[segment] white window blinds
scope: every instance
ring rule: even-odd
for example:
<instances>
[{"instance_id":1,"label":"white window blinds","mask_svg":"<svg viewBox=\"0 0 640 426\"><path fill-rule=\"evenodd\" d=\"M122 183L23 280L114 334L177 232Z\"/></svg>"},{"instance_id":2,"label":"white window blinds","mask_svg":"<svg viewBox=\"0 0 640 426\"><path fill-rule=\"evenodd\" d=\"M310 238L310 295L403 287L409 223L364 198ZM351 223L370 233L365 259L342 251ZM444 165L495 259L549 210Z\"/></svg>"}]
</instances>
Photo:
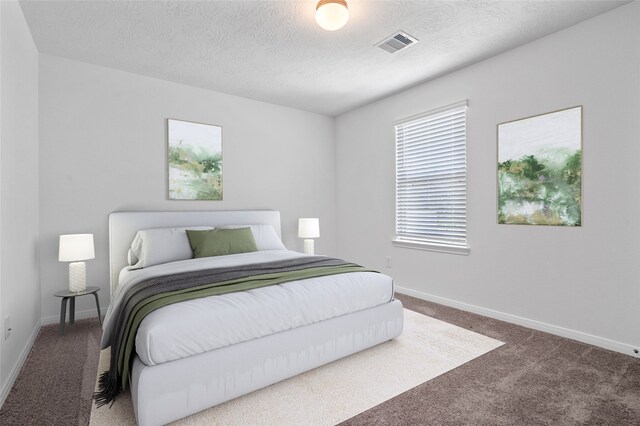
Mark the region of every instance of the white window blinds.
<instances>
[{"instance_id":1,"label":"white window blinds","mask_svg":"<svg viewBox=\"0 0 640 426\"><path fill-rule=\"evenodd\" d=\"M452 247L467 247L466 226L466 112L467 102L465 101L444 108L404 120L395 124L396 139L396 241L403 242L440 245Z\"/></svg>"}]
</instances>

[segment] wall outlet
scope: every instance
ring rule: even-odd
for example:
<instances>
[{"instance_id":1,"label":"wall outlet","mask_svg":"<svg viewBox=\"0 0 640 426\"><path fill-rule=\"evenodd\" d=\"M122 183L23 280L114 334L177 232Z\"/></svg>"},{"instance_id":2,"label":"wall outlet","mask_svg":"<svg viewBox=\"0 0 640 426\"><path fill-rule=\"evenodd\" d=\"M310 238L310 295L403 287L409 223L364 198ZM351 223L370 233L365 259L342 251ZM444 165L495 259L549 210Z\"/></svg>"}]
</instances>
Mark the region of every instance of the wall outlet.
<instances>
[{"instance_id":1,"label":"wall outlet","mask_svg":"<svg viewBox=\"0 0 640 426\"><path fill-rule=\"evenodd\" d=\"M5 325L4 331L5 331L4 335L4 339L6 340L9 339L12 330L11 325L11 319L10 315L6 315L4 323Z\"/></svg>"},{"instance_id":2,"label":"wall outlet","mask_svg":"<svg viewBox=\"0 0 640 426\"><path fill-rule=\"evenodd\" d=\"M392 268L392 258L390 256L386 256L388 257L385 257L385 264L386 268Z\"/></svg>"}]
</instances>

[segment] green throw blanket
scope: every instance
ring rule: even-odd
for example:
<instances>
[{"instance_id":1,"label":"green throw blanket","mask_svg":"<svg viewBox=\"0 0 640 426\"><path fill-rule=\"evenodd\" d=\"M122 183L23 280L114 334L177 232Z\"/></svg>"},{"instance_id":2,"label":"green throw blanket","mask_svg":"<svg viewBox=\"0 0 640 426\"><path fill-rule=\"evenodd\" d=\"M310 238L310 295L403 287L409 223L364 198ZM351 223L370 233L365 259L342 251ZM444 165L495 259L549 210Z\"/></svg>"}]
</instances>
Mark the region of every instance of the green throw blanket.
<instances>
[{"instance_id":1,"label":"green throw blanket","mask_svg":"<svg viewBox=\"0 0 640 426\"><path fill-rule=\"evenodd\" d=\"M152 278L132 286L126 291L118 309L112 313L112 317L118 319L109 338L111 353L111 362L109 370L100 375L99 390L93 395L98 407L113 401L120 391L128 388L129 371L135 349L135 339L138 328L145 316L157 309L175 303L205 297L247 290L311 278L345 273L369 271L361 266L338 259L320 256L306 256L302 258L256 264L179 273Z\"/></svg>"}]
</instances>

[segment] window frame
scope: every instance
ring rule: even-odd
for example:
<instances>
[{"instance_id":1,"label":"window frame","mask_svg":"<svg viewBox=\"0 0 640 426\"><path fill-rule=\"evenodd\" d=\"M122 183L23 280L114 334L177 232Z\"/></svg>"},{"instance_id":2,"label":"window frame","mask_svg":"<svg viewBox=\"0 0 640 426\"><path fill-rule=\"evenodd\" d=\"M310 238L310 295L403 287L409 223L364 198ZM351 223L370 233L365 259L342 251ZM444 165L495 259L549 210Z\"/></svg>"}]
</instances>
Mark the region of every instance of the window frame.
<instances>
[{"instance_id":1,"label":"window frame","mask_svg":"<svg viewBox=\"0 0 640 426\"><path fill-rule=\"evenodd\" d=\"M395 236L391 243L397 247L464 255L470 254L470 250L468 238L467 214L467 118L468 100L459 102L399 120L394 122L395 140L395 207L394 226ZM448 113L459 113L460 109L464 112L462 121L463 129L463 145L464 149L461 162L456 162L455 166L463 165L464 182L462 186L464 194L464 199L462 204L464 216L462 227L464 242L455 244L453 235L445 236L444 240L450 237L450 242L441 240L429 239L429 237L421 238L403 236L399 230L400 226L399 183L399 175L406 172L407 168L400 167L399 154L401 150L406 150L405 146L400 147L400 143L405 144L398 136L399 128L422 122L426 122L429 118L436 119L440 116L444 116ZM456 190L460 191L459 181ZM429 164L430 160L420 164ZM459 138L454 143L460 144ZM449 214L454 211L456 209L450 209ZM418 161L426 161L423 157ZM456 184L448 182L451 186ZM407 227L406 222L403 226Z\"/></svg>"}]
</instances>

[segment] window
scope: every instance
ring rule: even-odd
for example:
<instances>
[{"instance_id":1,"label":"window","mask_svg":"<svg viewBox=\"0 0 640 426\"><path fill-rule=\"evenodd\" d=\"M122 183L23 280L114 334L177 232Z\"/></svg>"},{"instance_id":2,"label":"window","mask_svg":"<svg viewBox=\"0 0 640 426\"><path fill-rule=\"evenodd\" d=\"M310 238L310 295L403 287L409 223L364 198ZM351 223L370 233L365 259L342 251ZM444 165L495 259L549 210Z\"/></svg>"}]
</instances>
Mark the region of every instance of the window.
<instances>
[{"instance_id":1,"label":"window","mask_svg":"<svg viewBox=\"0 0 640 426\"><path fill-rule=\"evenodd\" d=\"M465 101L401 121L395 124L396 140L396 238L393 245L464 254L468 254L466 230L466 113L467 101Z\"/></svg>"}]
</instances>

